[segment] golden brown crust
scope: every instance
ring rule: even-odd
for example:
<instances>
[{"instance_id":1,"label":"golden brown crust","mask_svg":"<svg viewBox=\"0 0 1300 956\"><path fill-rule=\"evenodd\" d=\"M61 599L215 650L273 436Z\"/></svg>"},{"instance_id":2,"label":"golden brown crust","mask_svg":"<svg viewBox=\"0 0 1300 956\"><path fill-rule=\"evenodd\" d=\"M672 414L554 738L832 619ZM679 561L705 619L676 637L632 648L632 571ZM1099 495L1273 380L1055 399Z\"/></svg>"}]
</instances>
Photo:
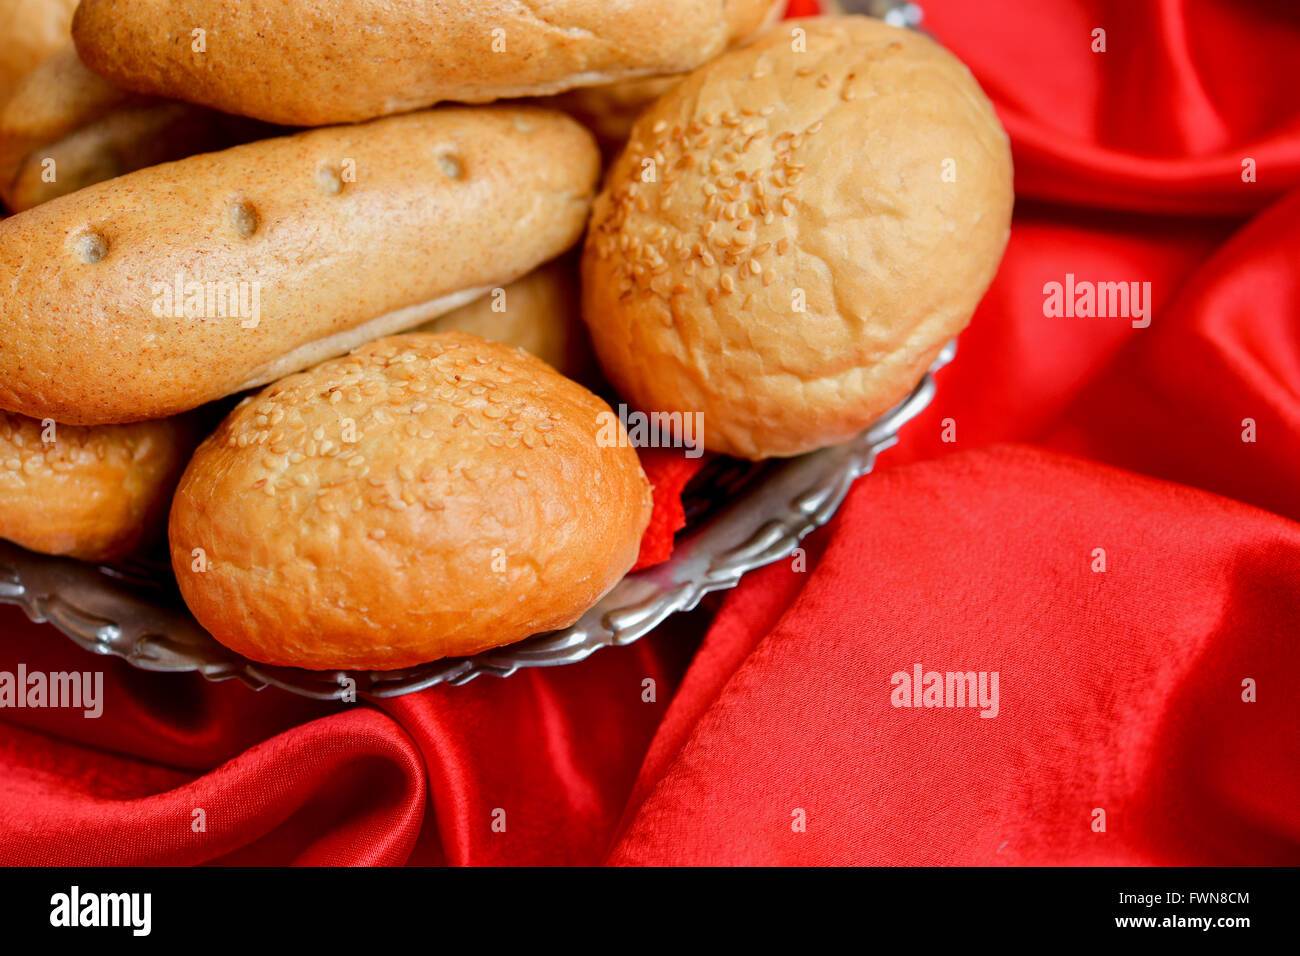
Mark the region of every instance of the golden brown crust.
<instances>
[{"instance_id":1,"label":"golden brown crust","mask_svg":"<svg viewBox=\"0 0 1300 956\"><path fill-rule=\"evenodd\" d=\"M690 75L643 114L595 205L583 259L583 309L602 368L619 391L643 409L703 413L707 448L746 457L786 456L849 438L906 395L945 343L965 326L992 278L1007 240L1013 196L1009 145L988 101L963 65L927 38L860 16L789 21ZM806 52L797 52L795 29L806 33Z\"/></svg>"},{"instance_id":2,"label":"golden brown crust","mask_svg":"<svg viewBox=\"0 0 1300 956\"><path fill-rule=\"evenodd\" d=\"M601 414L613 415L602 401L519 349L452 332L389 337L277 383L241 404L195 454L174 499L169 530L173 564L182 594L197 619L222 643L260 662L317 669L392 669L447 656L468 654L572 623L632 567L651 508L649 488L634 449L599 444Z\"/></svg>"},{"instance_id":3,"label":"golden brown crust","mask_svg":"<svg viewBox=\"0 0 1300 956\"><path fill-rule=\"evenodd\" d=\"M182 418L115 426L76 427L0 412L0 536L35 551L90 560L109 560L121 557L156 539L165 526L168 503L195 441L191 425Z\"/></svg>"},{"instance_id":4,"label":"golden brown crust","mask_svg":"<svg viewBox=\"0 0 1300 956\"><path fill-rule=\"evenodd\" d=\"M736 45L747 42L759 33L777 22L784 16L789 0L723 0L724 14L728 22L731 45Z\"/></svg>"},{"instance_id":5,"label":"golden brown crust","mask_svg":"<svg viewBox=\"0 0 1300 956\"><path fill-rule=\"evenodd\" d=\"M0 0L0 107L6 101L19 81L47 57L68 41L71 20L79 0Z\"/></svg>"},{"instance_id":6,"label":"golden brown crust","mask_svg":"<svg viewBox=\"0 0 1300 956\"><path fill-rule=\"evenodd\" d=\"M627 141L635 121L648 106L674 86L681 79L680 75L627 80L607 85L581 88L562 93L550 100L549 104L568 112L590 129L604 148L612 154Z\"/></svg>"},{"instance_id":7,"label":"golden brown crust","mask_svg":"<svg viewBox=\"0 0 1300 956\"><path fill-rule=\"evenodd\" d=\"M592 131L608 157L612 159L627 141L634 122L648 106L674 86L684 74L629 79L603 85L578 87L555 96L546 103L568 112ZM732 45L748 42L756 33L780 19L786 9L786 0L741 0L727 4L726 14L731 27Z\"/></svg>"},{"instance_id":8,"label":"golden brown crust","mask_svg":"<svg viewBox=\"0 0 1300 956\"><path fill-rule=\"evenodd\" d=\"M0 113L0 196L13 211L20 211L124 173L232 144L234 140L221 115L189 104L143 97L120 90L84 68L70 42L23 78Z\"/></svg>"},{"instance_id":9,"label":"golden brown crust","mask_svg":"<svg viewBox=\"0 0 1300 956\"><path fill-rule=\"evenodd\" d=\"M56 139L128 102L145 102L144 98L115 87L89 71L80 62L70 41L66 42L19 80L9 101L0 105L0 131L7 136L20 136L44 140Z\"/></svg>"},{"instance_id":10,"label":"golden brown crust","mask_svg":"<svg viewBox=\"0 0 1300 956\"><path fill-rule=\"evenodd\" d=\"M541 359L568 378L583 382L592 372L592 359L585 327L581 321L576 263L572 257L566 256L540 267L522 278L413 330L417 332L459 331L520 348Z\"/></svg>"},{"instance_id":11,"label":"golden brown crust","mask_svg":"<svg viewBox=\"0 0 1300 956\"><path fill-rule=\"evenodd\" d=\"M283 376L374 338L413 327L494 287L512 281L571 246L581 233L598 173L599 155L589 132L562 113L521 106L440 109L257 142L131 173L43 204L0 223L0 289L15 291L0 301L0 340L23 343L21 354L0 346L0 408L75 424L98 424L163 417ZM218 314L238 291L236 316ZM185 317L186 304L204 317ZM183 295L173 294L179 276Z\"/></svg>"},{"instance_id":12,"label":"golden brown crust","mask_svg":"<svg viewBox=\"0 0 1300 956\"><path fill-rule=\"evenodd\" d=\"M706 62L738 38L752 33L778 4L775 0L527 0L408 0L348 0L327 4L255 2L234 6L206 0L84 0L72 29L81 55L89 67L122 87L156 95L175 96L222 110L295 126L356 121L424 107L440 101L483 102L510 97L537 96L634 77L682 72ZM194 29L207 30L196 42Z\"/></svg>"}]
</instances>

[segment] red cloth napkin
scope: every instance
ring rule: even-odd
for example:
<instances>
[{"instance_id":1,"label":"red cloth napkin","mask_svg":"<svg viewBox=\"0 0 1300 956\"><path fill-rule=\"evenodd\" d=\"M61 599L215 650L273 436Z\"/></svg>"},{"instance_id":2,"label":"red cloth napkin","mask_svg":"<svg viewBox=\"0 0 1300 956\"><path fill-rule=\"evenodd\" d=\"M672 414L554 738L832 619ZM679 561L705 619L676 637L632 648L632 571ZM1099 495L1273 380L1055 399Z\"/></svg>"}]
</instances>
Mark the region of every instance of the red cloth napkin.
<instances>
[{"instance_id":1,"label":"red cloth napkin","mask_svg":"<svg viewBox=\"0 0 1300 956\"><path fill-rule=\"evenodd\" d=\"M638 450L641 464L653 488L653 509L650 522L643 536L635 570L661 563L671 557L674 535L687 524L681 495L689 482L698 472L706 460L705 456L687 457L683 451L669 448L646 448Z\"/></svg>"},{"instance_id":2,"label":"red cloth napkin","mask_svg":"<svg viewBox=\"0 0 1300 956\"><path fill-rule=\"evenodd\" d=\"M106 703L100 720L55 710L0 711L0 861L11 863L831 863L1300 863L1300 710L1292 683L1300 651L1300 99L1300 16L1290 4L1204 0L1144 4L1075 0L926 0L926 27L972 66L1013 137L1019 201L1007 258L929 409L856 487L831 527L808 540L805 571L785 561L750 576L728 597L701 643L705 614L688 615L629 648L604 650L581 664L345 707L181 675L152 675L82 653L60 635L0 608L0 670L104 669ZM1046 317L1043 286L1069 274L1081 281L1150 281L1154 319L1143 329L1126 319ZM925 671L998 673L998 709L894 706L917 664ZM1106 52L1092 52L1095 29L1105 29Z\"/></svg>"}]
</instances>

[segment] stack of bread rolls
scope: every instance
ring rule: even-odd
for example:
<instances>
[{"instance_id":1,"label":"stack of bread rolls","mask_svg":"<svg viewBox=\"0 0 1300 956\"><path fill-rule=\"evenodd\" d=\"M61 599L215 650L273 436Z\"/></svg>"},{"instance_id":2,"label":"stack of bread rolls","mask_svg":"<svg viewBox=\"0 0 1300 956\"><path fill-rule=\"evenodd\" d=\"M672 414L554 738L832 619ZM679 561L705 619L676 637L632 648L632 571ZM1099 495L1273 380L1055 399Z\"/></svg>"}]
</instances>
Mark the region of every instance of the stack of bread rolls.
<instances>
[{"instance_id":1,"label":"stack of bread rolls","mask_svg":"<svg viewBox=\"0 0 1300 956\"><path fill-rule=\"evenodd\" d=\"M1012 194L1008 141L966 68L930 40L857 16L779 22L780 0L554 0L544 5L485 0L265 5L256 19L211 0L83 0L75 13L57 0L0 1L18 38L0 52L0 195L13 214L0 224L0 535L34 550L105 562L150 548L164 533L181 593L197 619L220 641L258 662L315 669L393 669L509 643L574 622L632 567L651 514L650 484L610 400L650 413L702 416L705 447L745 458L791 455L849 438L906 395L942 345L964 326L996 269L1008 231Z\"/></svg>"}]
</instances>

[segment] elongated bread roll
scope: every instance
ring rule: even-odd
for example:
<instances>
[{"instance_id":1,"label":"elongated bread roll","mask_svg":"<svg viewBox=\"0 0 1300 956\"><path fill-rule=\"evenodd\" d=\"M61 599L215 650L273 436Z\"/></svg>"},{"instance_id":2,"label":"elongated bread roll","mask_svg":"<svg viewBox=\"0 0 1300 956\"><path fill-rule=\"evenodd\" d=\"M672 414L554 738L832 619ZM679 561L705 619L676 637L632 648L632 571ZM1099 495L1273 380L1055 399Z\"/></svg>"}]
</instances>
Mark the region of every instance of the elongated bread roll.
<instances>
[{"instance_id":1,"label":"elongated bread roll","mask_svg":"<svg viewBox=\"0 0 1300 956\"><path fill-rule=\"evenodd\" d=\"M236 5L208 0L84 0L72 28L81 55L89 67L124 88L172 97L291 126L357 121L423 107L442 101L479 102L518 96L537 96L634 77L684 72L707 61L784 9L784 0L454 0L336 0L330 3L254 1Z\"/></svg>"},{"instance_id":2,"label":"elongated bread roll","mask_svg":"<svg viewBox=\"0 0 1300 956\"><path fill-rule=\"evenodd\" d=\"M172 493L197 439L191 422L179 419L86 428L67 426L0 412L0 536L35 551L90 560L109 560L123 556L162 534Z\"/></svg>"},{"instance_id":3,"label":"elongated bread roll","mask_svg":"<svg viewBox=\"0 0 1300 956\"><path fill-rule=\"evenodd\" d=\"M138 171L48 202L0 224L0 408L72 424L114 423L163 417L266 383L388 333L409 329L515 279L569 248L581 233L596 183L600 156L589 132L563 113L522 106L441 109L265 140Z\"/></svg>"},{"instance_id":4,"label":"elongated bread roll","mask_svg":"<svg viewBox=\"0 0 1300 956\"><path fill-rule=\"evenodd\" d=\"M277 383L241 404L196 452L175 495L168 531L180 591L197 620L224 644L257 661L315 669L389 669L482 650L570 624L614 585L634 562L651 513L651 494L636 452L626 441L601 440L606 428L619 422L605 402L523 351L459 332L391 336Z\"/></svg>"},{"instance_id":5,"label":"elongated bread roll","mask_svg":"<svg viewBox=\"0 0 1300 956\"><path fill-rule=\"evenodd\" d=\"M261 124L229 117L189 104L146 97L120 90L84 68L70 42L24 77L0 112L0 196L12 211L21 211L95 183L145 167L228 146L245 139ZM262 135L271 135L271 126Z\"/></svg>"}]
</instances>

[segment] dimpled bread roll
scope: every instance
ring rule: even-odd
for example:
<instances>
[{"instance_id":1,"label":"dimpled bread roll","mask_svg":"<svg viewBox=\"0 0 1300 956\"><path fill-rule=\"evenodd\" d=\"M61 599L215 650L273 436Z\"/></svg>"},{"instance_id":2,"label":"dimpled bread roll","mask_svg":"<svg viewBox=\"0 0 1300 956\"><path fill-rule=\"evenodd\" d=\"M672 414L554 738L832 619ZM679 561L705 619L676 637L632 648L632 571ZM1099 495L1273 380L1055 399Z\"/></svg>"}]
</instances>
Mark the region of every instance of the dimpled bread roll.
<instances>
[{"instance_id":1,"label":"dimpled bread roll","mask_svg":"<svg viewBox=\"0 0 1300 956\"><path fill-rule=\"evenodd\" d=\"M171 494L193 446L192 426L176 419L126 425L78 428L0 412L0 536L34 551L98 561L120 558L158 537L164 528Z\"/></svg>"},{"instance_id":2,"label":"dimpled bread roll","mask_svg":"<svg viewBox=\"0 0 1300 956\"><path fill-rule=\"evenodd\" d=\"M413 327L521 276L569 248L580 236L598 176L599 153L589 132L563 113L522 106L452 107L255 142L130 173L37 206L0 224L0 408L74 424L100 424L164 417L235 392L261 385L376 338Z\"/></svg>"},{"instance_id":3,"label":"dimpled bread roll","mask_svg":"<svg viewBox=\"0 0 1300 956\"><path fill-rule=\"evenodd\" d=\"M67 42L71 21L79 0L0 0L0 107L6 101L19 81L48 56Z\"/></svg>"},{"instance_id":4,"label":"dimpled bread roll","mask_svg":"<svg viewBox=\"0 0 1300 956\"><path fill-rule=\"evenodd\" d=\"M632 567L651 511L650 490L634 449L598 440L602 423L613 414L601 400L524 351L458 332L392 336L274 384L241 404L197 451L176 493L169 528L173 564L183 596L197 620L225 645L257 661L315 669L392 669L518 641L535 633L570 625Z\"/></svg>"},{"instance_id":5,"label":"dimpled bread roll","mask_svg":"<svg viewBox=\"0 0 1300 956\"><path fill-rule=\"evenodd\" d=\"M586 330L581 321L575 262L567 256L543 266L514 282L417 328L415 332L460 331L521 348L544 361L567 377L581 381L593 370Z\"/></svg>"},{"instance_id":6,"label":"dimpled bread roll","mask_svg":"<svg viewBox=\"0 0 1300 956\"><path fill-rule=\"evenodd\" d=\"M145 167L233 144L220 114L187 104L143 97L122 91L85 69L70 42L26 76L0 111L0 196L12 211L21 211L95 183ZM53 181L48 181L46 160L52 160Z\"/></svg>"},{"instance_id":7,"label":"dimpled bread roll","mask_svg":"<svg viewBox=\"0 0 1300 956\"><path fill-rule=\"evenodd\" d=\"M908 394L946 342L963 329L995 273L1008 237L1013 195L1009 143L985 96L962 63L924 36L860 16L789 21L688 76L640 117L594 208L583 259L583 311L602 370L621 393L645 411L703 412L706 447L746 458L792 455L848 439Z\"/></svg>"},{"instance_id":8,"label":"dimpled bread roll","mask_svg":"<svg viewBox=\"0 0 1300 956\"><path fill-rule=\"evenodd\" d=\"M780 5L773 0L448 0L337 0L327 4L256 0L238 5L214 0L84 0L77 12L72 31L85 64L119 86L150 94L177 97L226 111L293 126L357 121L423 107L442 101L479 102L518 96L537 96L634 77L687 71L712 58L738 38L752 35Z\"/></svg>"}]
</instances>

